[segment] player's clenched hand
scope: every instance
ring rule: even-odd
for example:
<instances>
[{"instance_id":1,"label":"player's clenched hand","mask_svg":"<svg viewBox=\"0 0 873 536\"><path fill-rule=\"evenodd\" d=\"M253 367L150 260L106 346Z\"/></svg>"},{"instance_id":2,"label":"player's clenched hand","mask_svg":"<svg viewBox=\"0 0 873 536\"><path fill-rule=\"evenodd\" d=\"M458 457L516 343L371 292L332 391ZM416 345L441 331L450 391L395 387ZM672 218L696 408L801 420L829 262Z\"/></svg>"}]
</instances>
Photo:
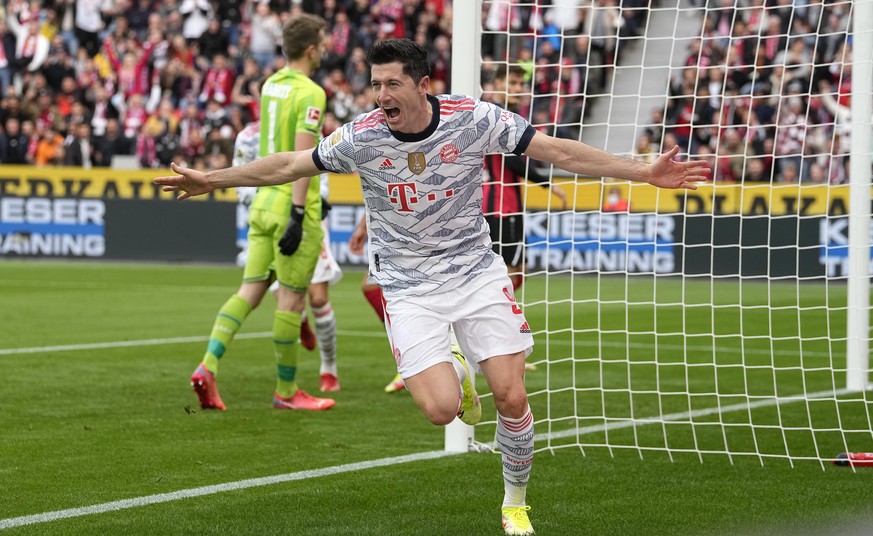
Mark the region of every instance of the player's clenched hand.
<instances>
[{"instance_id":1,"label":"player's clenched hand","mask_svg":"<svg viewBox=\"0 0 873 536\"><path fill-rule=\"evenodd\" d=\"M292 255L298 248L302 239L302 225L305 213L305 207L297 205L292 205L291 216L288 226L279 241L279 249L282 254L288 256Z\"/></svg>"},{"instance_id":2,"label":"player's clenched hand","mask_svg":"<svg viewBox=\"0 0 873 536\"><path fill-rule=\"evenodd\" d=\"M650 176L648 182L653 185L663 188L681 188L697 190L697 182L706 182L711 181L712 171L708 162L700 160L695 160L684 162L676 162L671 159L679 153L678 145L662 155L649 167Z\"/></svg>"},{"instance_id":3,"label":"player's clenched hand","mask_svg":"<svg viewBox=\"0 0 873 536\"><path fill-rule=\"evenodd\" d=\"M153 184L162 185L162 191L167 191L180 192L176 199L183 200L193 196L202 195L210 192L214 190L214 186L206 177L206 173L188 168L181 167L172 162L170 168L179 175L159 177L154 179Z\"/></svg>"}]
</instances>

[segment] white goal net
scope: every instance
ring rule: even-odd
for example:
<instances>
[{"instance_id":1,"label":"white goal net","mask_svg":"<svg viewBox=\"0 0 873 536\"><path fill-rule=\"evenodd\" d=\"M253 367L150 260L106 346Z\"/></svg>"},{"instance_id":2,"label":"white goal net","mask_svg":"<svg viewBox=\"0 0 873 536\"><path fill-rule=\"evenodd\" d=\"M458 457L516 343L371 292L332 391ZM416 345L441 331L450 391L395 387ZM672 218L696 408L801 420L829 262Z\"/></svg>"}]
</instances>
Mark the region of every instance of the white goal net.
<instances>
[{"instance_id":1,"label":"white goal net","mask_svg":"<svg viewBox=\"0 0 873 536\"><path fill-rule=\"evenodd\" d=\"M871 206L871 84L873 80L873 2L760 0L662 1L573 0L531 1L454 2L453 92L505 98L505 80L511 72L523 72L523 90L503 101L545 133L577 139L617 154L648 161L677 144L680 158L708 159L715 171L714 182L693 191L665 191L604 177L579 177L529 161L528 166L548 177L550 183L521 185L526 230L524 284L515 292L537 340L526 381L536 424L536 449L631 449L641 455L747 457L760 461L829 463L839 452L873 451L871 398L868 394ZM473 431L478 442L491 442L496 422L488 418ZM466 435L462 425L447 432L447 445ZM564 191L568 206L547 186Z\"/></svg>"}]
</instances>

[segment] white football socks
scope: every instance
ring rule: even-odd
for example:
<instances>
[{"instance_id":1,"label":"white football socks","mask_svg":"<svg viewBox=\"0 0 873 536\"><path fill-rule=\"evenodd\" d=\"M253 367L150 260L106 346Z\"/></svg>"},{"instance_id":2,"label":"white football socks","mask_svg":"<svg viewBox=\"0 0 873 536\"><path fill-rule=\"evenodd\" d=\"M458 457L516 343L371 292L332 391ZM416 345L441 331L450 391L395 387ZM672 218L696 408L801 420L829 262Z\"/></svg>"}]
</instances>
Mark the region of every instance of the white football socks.
<instances>
[{"instance_id":1,"label":"white football socks","mask_svg":"<svg viewBox=\"0 0 873 536\"><path fill-rule=\"evenodd\" d=\"M311 310L315 319L315 329L321 360L320 374L328 373L337 376L336 349L336 317L329 301L323 307Z\"/></svg>"},{"instance_id":2,"label":"white football socks","mask_svg":"<svg viewBox=\"0 0 873 536\"><path fill-rule=\"evenodd\" d=\"M497 442L502 455L503 473L505 494L503 503L504 507L524 506L527 486L533 458L534 436L534 428L532 414L529 407L520 419L512 419L498 414L496 436Z\"/></svg>"}]
</instances>

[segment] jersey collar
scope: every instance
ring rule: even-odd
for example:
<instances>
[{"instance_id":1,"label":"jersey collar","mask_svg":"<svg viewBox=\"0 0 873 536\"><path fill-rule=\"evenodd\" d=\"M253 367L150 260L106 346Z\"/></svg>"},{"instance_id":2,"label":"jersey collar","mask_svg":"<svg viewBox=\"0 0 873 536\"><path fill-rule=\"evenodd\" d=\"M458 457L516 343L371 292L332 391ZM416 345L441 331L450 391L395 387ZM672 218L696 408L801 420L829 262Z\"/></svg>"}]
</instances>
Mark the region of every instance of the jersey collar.
<instances>
[{"instance_id":1,"label":"jersey collar","mask_svg":"<svg viewBox=\"0 0 873 536\"><path fill-rule=\"evenodd\" d=\"M432 120L426 129L418 133L405 133L394 131L389 128L389 130L395 139L404 142L417 142L425 140L435 132L439 124L440 119L439 106L439 102L437 98L428 94L427 98L432 107Z\"/></svg>"}]
</instances>

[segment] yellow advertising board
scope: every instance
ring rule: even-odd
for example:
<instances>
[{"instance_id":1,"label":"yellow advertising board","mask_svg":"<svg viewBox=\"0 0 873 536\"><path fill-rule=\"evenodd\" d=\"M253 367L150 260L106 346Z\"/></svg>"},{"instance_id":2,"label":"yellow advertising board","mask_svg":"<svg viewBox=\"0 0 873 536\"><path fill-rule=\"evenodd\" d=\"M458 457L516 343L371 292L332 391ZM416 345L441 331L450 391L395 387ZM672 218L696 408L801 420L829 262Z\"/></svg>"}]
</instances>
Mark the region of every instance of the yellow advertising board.
<instances>
[{"instance_id":1,"label":"yellow advertising board","mask_svg":"<svg viewBox=\"0 0 873 536\"><path fill-rule=\"evenodd\" d=\"M700 185L697 190L664 190L645 184L622 182L603 182L599 180L556 178L555 186L562 189L577 211L592 211L601 209L609 193L614 190L618 192L621 198L628 201L632 212L684 213L700 214L785 215L811 216L816 215L842 215L848 212L848 186L780 184L748 184ZM540 185L527 183L526 189L527 209L559 209L559 200Z\"/></svg>"},{"instance_id":2,"label":"yellow advertising board","mask_svg":"<svg viewBox=\"0 0 873 536\"><path fill-rule=\"evenodd\" d=\"M163 199L170 200L176 197L173 192L162 192L160 187L153 184L152 180L158 176L174 174L170 169L119 170L104 168L85 169L78 167L41 167L0 165L0 197L90 198L129 199ZM236 201L236 193L232 190L218 190L203 199Z\"/></svg>"},{"instance_id":3,"label":"yellow advertising board","mask_svg":"<svg viewBox=\"0 0 873 536\"><path fill-rule=\"evenodd\" d=\"M628 201L632 212L765 215L842 215L848 212L848 186L744 184L702 185L696 190L663 190L644 184L583 179L555 178L555 186L562 189L570 201L571 207L578 211L600 210L609 193L615 191L623 199ZM145 199L172 199L176 196L170 192L163 192L151 182L154 177L173 173L169 169L116 170L101 168L86 169L71 167L38 168L27 166L0 166L0 197L55 197ZM363 203L359 176L355 174L330 174L330 202L337 204L359 205ZM560 210L558 199L550 194L548 189L536 184L523 185L527 208L535 210ZM236 201L235 190L227 189L214 191L209 198L221 201Z\"/></svg>"}]
</instances>

